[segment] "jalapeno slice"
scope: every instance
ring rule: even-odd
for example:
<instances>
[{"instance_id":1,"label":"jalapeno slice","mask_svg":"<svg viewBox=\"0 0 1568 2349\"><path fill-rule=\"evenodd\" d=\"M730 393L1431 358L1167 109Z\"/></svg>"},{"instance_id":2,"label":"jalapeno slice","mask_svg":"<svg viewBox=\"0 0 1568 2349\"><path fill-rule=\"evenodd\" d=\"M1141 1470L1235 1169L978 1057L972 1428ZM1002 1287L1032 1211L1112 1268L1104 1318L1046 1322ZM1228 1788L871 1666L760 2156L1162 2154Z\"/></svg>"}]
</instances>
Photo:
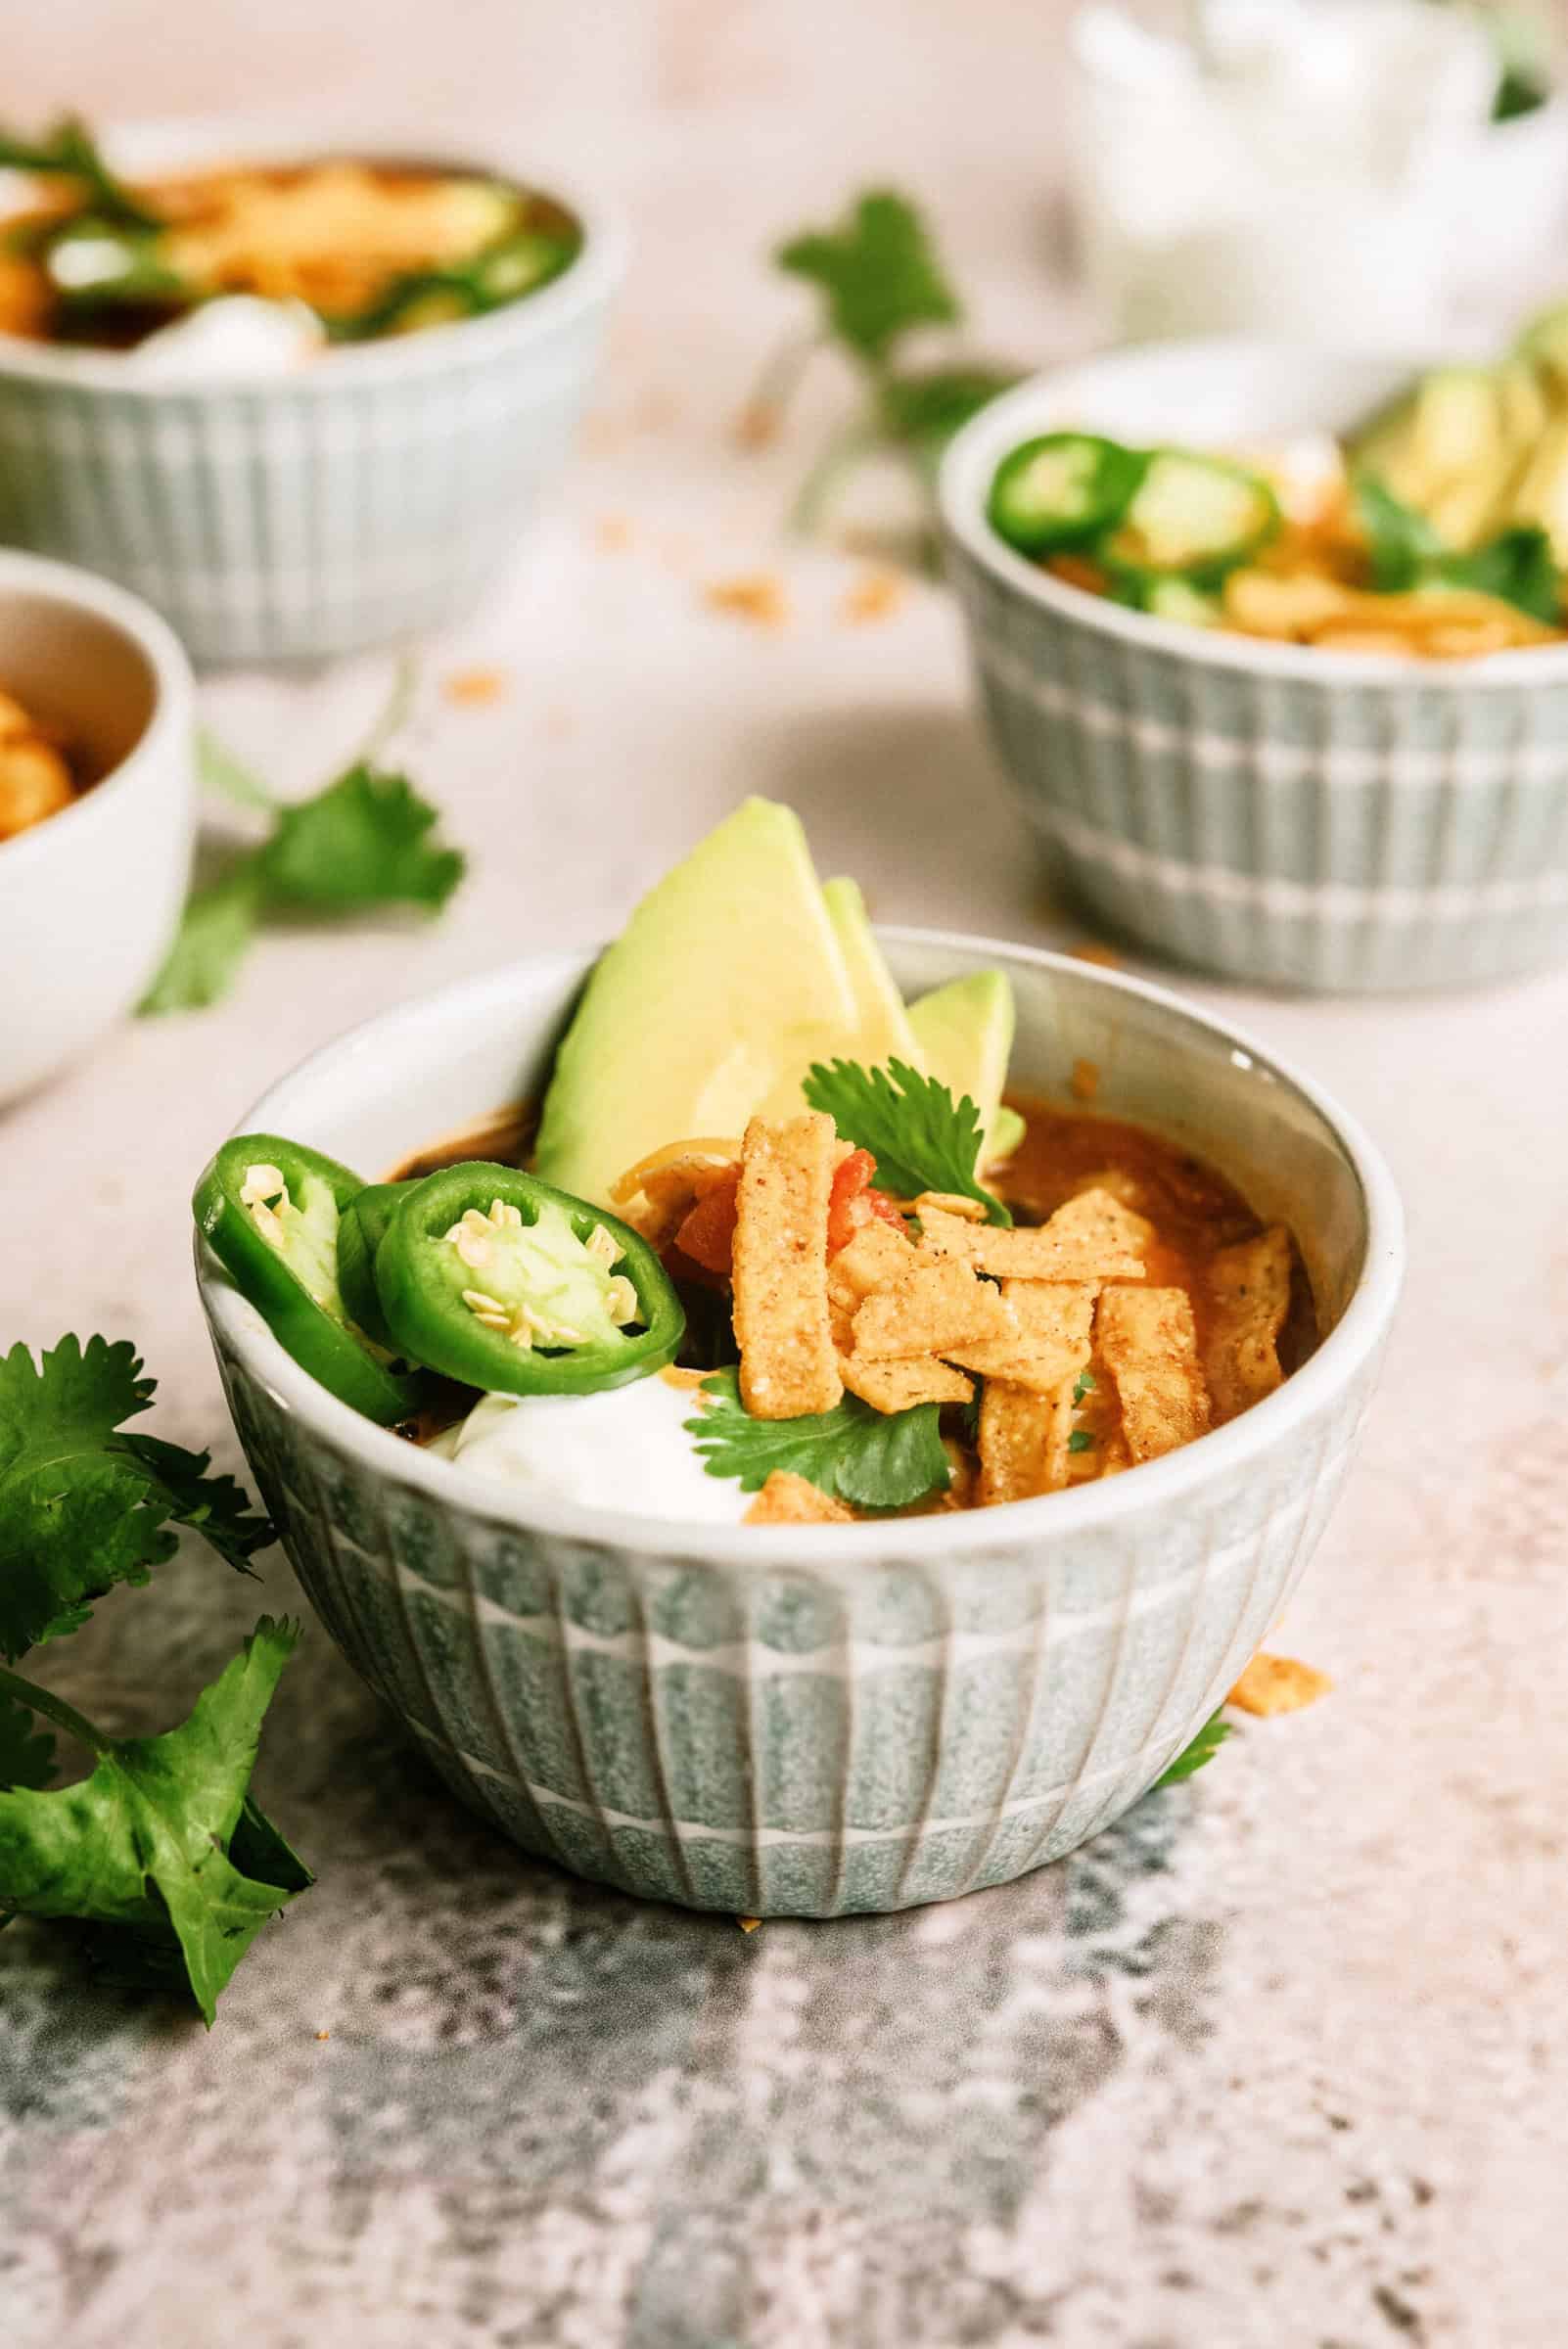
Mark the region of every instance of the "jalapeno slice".
<instances>
[{"instance_id":1,"label":"jalapeno slice","mask_svg":"<svg viewBox=\"0 0 1568 2349\"><path fill-rule=\"evenodd\" d=\"M486 1391L519 1394L588 1394L629 1383L672 1361L684 1334L684 1313L654 1249L626 1225L592 1206L510 1167L473 1161L438 1171L413 1185L398 1202L375 1257L375 1273L383 1313L399 1349L432 1369Z\"/></svg>"},{"instance_id":2,"label":"jalapeno slice","mask_svg":"<svg viewBox=\"0 0 1568 2349\"><path fill-rule=\"evenodd\" d=\"M375 1279L375 1256L400 1199L418 1185L413 1181L365 1185L341 1210L337 1240L337 1269L339 1290L347 1318L381 1348L395 1354L398 1347L385 1319Z\"/></svg>"},{"instance_id":3,"label":"jalapeno slice","mask_svg":"<svg viewBox=\"0 0 1568 2349\"><path fill-rule=\"evenodd\" d=\"M1096 435L1063 432L1033 438L1010 453L996 469L988 509L992 525L1010 545L1026 555L1037 556L1087 546L1122 520L1139 487L1148 462L1146 454Z\"/></svg>"},{"instance_id":4,"label":"jalapeno slice","mask_svg":"<svg viewBox=\"0 0 1568 2349\"><path fill-rule=\"evenodd\" d=\"M256 1307L279 1341L298 1363L344 1403L385 1425L406 1417L418 1407L419 1384L385 1367L351 1324L341 1294L338 1270L338 1231L343 1209L365 1187L360 1177L333 1159L269 1133L235 1136L221 1147L198 1182L192 1201L196 1221L242 1293Z\"/></svg>"},{"instance_id":5,"label":"jalapeno slice","mask_svg":"<svg viewBox=\"0 0 1568 2349\"><path fill-rule=\"evenodd\" d=\"M1219 584L1230 571L1248 563L1279 530L1282 515L1272 487L1263 477L1232 461L1177 450L1155 450L1119 528L1101 541L1097 550L1111 572L1140 585L1178 574L1200 588Z\"/></svg>"}]
</instances>

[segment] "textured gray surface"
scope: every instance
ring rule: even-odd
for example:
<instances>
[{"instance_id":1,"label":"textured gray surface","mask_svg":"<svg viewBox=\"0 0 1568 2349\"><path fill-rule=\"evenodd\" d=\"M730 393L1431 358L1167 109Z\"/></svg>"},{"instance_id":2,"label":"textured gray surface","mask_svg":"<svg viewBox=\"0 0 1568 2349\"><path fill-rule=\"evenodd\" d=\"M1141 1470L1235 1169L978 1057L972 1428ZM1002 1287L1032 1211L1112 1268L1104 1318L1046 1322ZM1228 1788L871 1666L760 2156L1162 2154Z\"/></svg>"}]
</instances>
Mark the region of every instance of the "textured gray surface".
<instances>
[{"instance_id":1,"label":"textured gray surface","mask_svg":"<svg viewBox=\"0 0 1568 2349\"><path fill-rule=\"evenodd\" d=\"M1162 1796L1067 1866L955 1906L879 1922L737 1928L594 1892L519 1858L451 1804L314 1631L284 1682L259 1785L322 1877L236 1977L215 2029L85 1992L56 1936L25 1926L0 1936L0 2330L8 2349L1559 2349L1567 2301L1568 2014L1560 1984L1568 1757L1555 1686L1568 1634L1568 1261L1562 1230L1568 979L1446 1003L1316 1004L1202 990L1338 1090L1387 1146L1412 1210L1412 1281L1361 1458L1279 1643L1334 1674L1336 1693L1310 1715L1250 1728L1190 1790ZM604 147L623 185L640 173L644 258L588 451L527 581L431 658L409 757L476 855L475 878L442 927L269 939L231 1004L200 1021L135 1028L1 1127L0 1342L94 1327L137 1336L163 1390L153 1427L177 1441L218 1436L222 1408L191 1284L182 1199L212 1139L282 1067L347 1021L523 948L591 937L746 786L795 800L829 869L859 872L878 915L1070 943L1082 926L1043 896L967 707L956 613L924 588L878 626L836 625L852 561L779 548L775 521L814 443L806 416L765 458L736 456L723 436L751 371L787 310L754 256L863 172L904 172L932 193L990 337L1030 356L1064 345L1071 327L1037 260L1038 191L1050 174L1051 12L996 0L962 11L894 0L833 11L675 7L654 115ZM374 42L294 0L259 18L213 4L173 43L129 6L88 45L75 0L29 31L16 100L68 94L70 56L100 77L85 96L144 107L234 86L248 40L259 90L380 84L437 46L432 12L386 0ZM295 1595L275 1556L259 1593L193 1553L152 1593L123 1593L52 1668L67 1693L127 1730L172 1721L257 1610ZM225 732L301 789L352 739L386 682L370 668L288 691L226 683L209 704ZM508 0L429 86L451 91L486 53L491 109L525 120L538 67ZM705 612L700 582L764 567L787 575L796 622L775 637ZM506 664L511 696L487 711L444 704L440 675L483 659ZM621 88L634 54L585 32L584 100ZM44 1246L38 1214L69 1191L70 1244Z\"/></svg>"}]
</instances>

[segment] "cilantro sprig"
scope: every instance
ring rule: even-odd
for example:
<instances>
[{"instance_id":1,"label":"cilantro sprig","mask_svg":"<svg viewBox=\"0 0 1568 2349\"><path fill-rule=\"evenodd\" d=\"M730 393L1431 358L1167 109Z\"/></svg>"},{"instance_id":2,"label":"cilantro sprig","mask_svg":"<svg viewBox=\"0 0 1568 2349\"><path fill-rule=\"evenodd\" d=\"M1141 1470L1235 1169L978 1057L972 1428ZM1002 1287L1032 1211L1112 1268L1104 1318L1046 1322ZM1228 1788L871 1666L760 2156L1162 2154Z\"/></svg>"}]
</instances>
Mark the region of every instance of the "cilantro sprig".
<instances>
[{"instance_id":1,"label":"cilantro sprig","mask_svg":"<svg viewBox=\"0 0 1568 2349\"><path fill-rule=\"evenodd\" d=\"M1426 516L1400 500L1373 475L1361 474L1353 485L1357 511L1366 541L1374 587L1379 592L1398 593L1431 585L1462 588L1499 598L1545 624L1557 624L1562 611L1563 580L1546 532L1534 525L1509 528L1470 553L1451 551Z\"/></svg>"},{"instance_id":2,"label":"cilantro sprig","mask_svg":"<svg viewBox=\"0 0 1568 2349\"><path fill-rule=\"evenodd\" d=\"M955 1104L949 1088L896 1058L873 1070L843 1060L811 1065L802 1088L809 1106L832 1117L840 1137L871 1152L877 1160L876 1184L903 1199L933 1190L965 1196L983 1205L991 1224L1009 1225L1013 1220L1003 1203L980 1184L975 1174L983 1138L978 1106L966 1095Z\"/></svg>"},{"instance_id":3,"label":"cilantro sprig","mask_svg":"<svg viewBox=\"0 0 1568 2349\"><path fill-rule=\"evenodd\" d=\"M155 1389L131 1344L91 1337L84 1348L72 1334L35 1360L21 1342L0 1359L0 1657L13 1662L28 1648L74 1631L89 1618L92 1604L118 1583L142 1584L178 1546L173 1527L190 1526L236 1571L249 1572L249 1558L275 1539L268 1520L252 1513L246 1493L228 1477L209 1473L209 1457L123 1428L123 1423L149 1409Z\"/></svg>"},{"instance_id":4,"label":"cilantro sprig","mask_svg":"<svg viewBox=\"0 0 1568 2349\"><path fill-rule=\"evenodd\" d=\"M1222 1712L1217 1711L1202 1727L1191 1741L1173 1762L1155 1784L1156 1789L1182 1782L1212 1761L1221 1744L1233 1734L1233 1726L1222 1718Z\"/></svg>"},{"instance_id":5,"label":"cilantro sprig","mask_svg":"<svg viewBox=\"0 0 1568 2349\"><path fill-rule=\"evenodd\" d=\"M948 1486L951 1470L940 1434L938 1405L929 1404L886 1415L849 1394L830 1411L780 1420L755 1419L740 1401L738 1371L731 1366L704 1380L702 1392L709 1401L699 1416L684 1422L711 1476L735 1478L746 1492L760 1491L773 1471L794 1472L850 1505L865 1509L893 1509L909 1505Z\"/></svg>"},{"instance_id":6,"label":"cilantro sprig","mask_svg":"<svg viewBox=\"0 0 1568 2349\"><path fill-rule=\"evenodd\" d=\"M922 329L958 326L964 308L918 207L897 190L875 189L861 193L837 222L799 233L776 250L777 266L811 286L821 301L820 325L806 342L794 341L771 361L746 413L747 438L769 438L813 351L830 344L854 365L866 392L860 411L829 446L806 480L795 510L795 527L807 531L819 526L835 496L864 458L892 453L928 480L950 437L991 399L1018 380L1017 371L967 358L934 366L911 366L904 357L905 339Z\"/></svg>"},{"instance_id":7,"label":"cilantro sprig","mask_svg":"<svg viewBox=\"0 0 1568 2349\"><path fill-rule=\"evenodd\" d=\"M187 1985L209 2026L218 1997L261 1926L312 1878L248 1792L263 1717L300 1628L265 1617L181 1727L155 1737L113 1738L55 1692L0 1666L0 1926L19 1914L76 1920L92 1928L91 1960L115 1980L164 1988ZM174 1525L195 1528L228 1564L241 1569L273 1533L230 1478L211 1474L208 1456L121 1427L151 1405L154 1389L130 1344L69 1337L35 1360L20 1344L0 1360L0 1654L16 1664L30 1646L70 1635L115 1584L143 1585L175 1548ZM82 1781L55 1788L58 1730L87 1751L94 1767Z\"/></svg>"},{"instance_id":8,"label":"cilantro sprig","mask_svg":"<svg viewBox=\"0 0 1568 2349\"><path fill-rule=\"evenodd\" d=\"M0 167L75 179L80 184L87 207L101 222L153 231L163 225L109 167L87 128L76 116L65 115L41 138L29 140L0 129Z\"/></svg>"},{"instance_id":9,"label":"cilantro sprig","mask_svg":"<svg viewBox=\"0 0 1568 2349\"><path fill-rule=\"evenodd\" d=\"M374 756L390 727L384 719L369 750L316 796L298 804L279 803L223 745L207 733L198 742L202 778L210 790L271 817L271 832L259 845L234 858L214 880L192 893L167 958L139 1007L145 1015L204 1008L220 999L233 984L259 925L271 914L351 915L405 903L433 914L443 906L464 875L463 853L434 839L440 817L402 775L382 769ZM400 678L393 695L406 701L406 679Z\"/></svg>"}]
</instances>

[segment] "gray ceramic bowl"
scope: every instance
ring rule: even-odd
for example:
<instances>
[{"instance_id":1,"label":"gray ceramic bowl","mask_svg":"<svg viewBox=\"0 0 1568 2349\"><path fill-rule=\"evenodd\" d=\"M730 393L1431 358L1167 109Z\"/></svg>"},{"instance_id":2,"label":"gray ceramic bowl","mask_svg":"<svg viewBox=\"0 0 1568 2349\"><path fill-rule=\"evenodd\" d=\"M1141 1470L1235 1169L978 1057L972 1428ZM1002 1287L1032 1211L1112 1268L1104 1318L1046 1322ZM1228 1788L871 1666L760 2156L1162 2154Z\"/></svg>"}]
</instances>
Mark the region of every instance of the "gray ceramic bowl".
<instances>
[{"instance_id":1,"label":"gray ceramic bowl","mask_svg":"<svg viewBox=\"0 0 1568 2349\"><path fill-rule=\"evenodd\" d=\"M454 1791L528 1848L596 1880L695 1907L764 1915L888 1911L1008 1880L1073 1849L1135 1801L1189 1739L1278 1616L1325 1523L1369 1399L1403 1272L1402 1214L1383 1161L1341 1112L1256 1048L1156 990L1057 957L925 932L882 933L896 978L909 993L1000 962L1019 993L1018 1082L1060 1091L1075 1057L1100 1064L1104 1110L1142 1119L1222 1160L1265 1213L1288 1217L1302 1240L1329 1335L1275 1397L1183 1451L1094 1487L974 1514L835 1528L712 1529L542 1501L421 1452L340 1405L295 1366L206 1253L198 1272L219 1364L245 1451L305 1589L346 1657L412 1729ZM527 962L377 1020L314 1056L254 1105L246 1127L286 1132L371 1172L539 1085L586 958L556 955Z\"/></svg>"},{"instance_id":2,"label":"gray ceramic bowl","mask_svg":"<svg viewBox=\"0 0 1568 2349\"><path fill-rule=\"evenodd\" d=\"M1241 443L1349 427L1433 360L1326 357L1235 339L1126 351L1027 383L987 408L952 443L940 485L947 543L991 730L1027 818L1080 897L1116 927L1177 959L1246 982L1325 990L1401 990L1489 982L1568 955L1568 644L1447 665L1269 643L1154 621L1055 579L1006 547L986 522L986 497L998 460L1031 435L1074 425L1144 442Z\"/></svg>"},{"instance_id":3,"label":"gray ceramic bowl","mask_svg":"<svg viewBox=\"0 0 1568 2349\"><path fill-rule=\"evenodd\" d=\"M584 224L584 247L569 270L536 294L480 319L329 352L288 374L176 383L140 378L124 354L57 347L0 335L0 540L69 559L139 592L170 621L199 663L313 661L394 640L460 617L515 553L545 486L561 467L585 399L624 253L619 228L551 177L544 183ZM148 173L238 161L287 161L320 156L325 142L241 132L224 123L130 131L109 144L118 168ZM354 155L403 157L429 152L430 133L345 140ZM505 159L465 153L447 150L464 167L511 170Z\"/></svg>"}]
</instances>

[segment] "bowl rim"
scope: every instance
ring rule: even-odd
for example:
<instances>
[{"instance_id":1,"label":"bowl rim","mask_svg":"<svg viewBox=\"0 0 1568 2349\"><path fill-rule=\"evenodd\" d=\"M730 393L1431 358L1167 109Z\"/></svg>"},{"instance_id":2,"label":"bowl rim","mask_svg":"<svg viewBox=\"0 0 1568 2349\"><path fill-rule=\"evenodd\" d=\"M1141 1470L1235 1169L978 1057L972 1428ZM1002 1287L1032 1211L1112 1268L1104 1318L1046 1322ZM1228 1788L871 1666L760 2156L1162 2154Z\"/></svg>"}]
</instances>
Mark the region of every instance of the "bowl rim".
<instances>
[{"instance_id":1,"label":"bowl rim","mask_svg":"<svg viewBox=\"0 0 1568 2349\"><path fill-rule=\"evenodd\" d=\"M1399 352L1319 348L1242 334L1188 338L1125 346L1038 372L986 405L952 439L939 472L938 498L945 532L964 556L1027 602L1135 649L1166 655L1190 666L1305 681L1328 693L1350 685L1412 686L1450 695L1568 681L1568 641L1449 662L1288 644L1185 625L1137 613L1051 576L1007 545L988 523L986 502L994 467L1076 390L1091 397L1096 381L1127 380L1175 360L1208 358L1218 369L1244 359L1270 361L1298 376L1335 366L1417 368L1439 364L1444 354L1431 350L1403 359ZM1451 347L1449 360L1463 358Z\"/></svg>"},{"instance_id":2,"label":"bowl rim","mask_svg":"<svg viewBox=\"0 0 1568 2349\"><path fill-rule=\"evenodd\" d=\"M892 1548L901 1558L936 1564L1062 1540L1156 1512L1257 1459L1347 1386L1384 1339L1398 1300L1405 1267L1404 1213L1392 1173L1359 1122L1319 1086L1241 1031L1151 982L1088 965L1071 956L956 932L878 925L883 942L962 953L1049 972L1172 1016L1238 1052L1317 1113L1343 1149L1360 1185L1366 1220L1362 1268L1339 1322L1305 1364L1262 1403L1187 1447L1126 1475L995 1508L809 1528L722 1526L675 1518L649 1518L576 1502L530 1499L526 1492L428 1452L355 1413L297 1365L197 1235L197 1277L204 1304L229 1348L286 1409L296 1410L313 1434L353 1455L359 1466L503 1533L523 1531L648 1555L669 1555L743 1572L779 1566L866 1567ZM480 1019L546 982L564 1004L597 952L565 950L527 957L374 1016L310 1054L266 1089L232 1131L278 1130L278 1104L342 1053L383 1052L420 1015L465 1009Z\"/></svg>"},{"instance_id":3,"label":"bowl rim","mask_svg":"<svg viewBox=\"0 0 1568 2349\"><path fill-rule=\"evenodd\" d=\"M71 804L0 845L0 890L32 864L58 853L65 853L147 776L171 752L183 756L194 726L195 687L190 663L171 626L134 593L74 566L19 549L0 549L0 594L21 590L41 606L92 615L118 630L146 661L153 684L152 709L140 733L123 757Z\"/></svg>"},{"instance_id":4,"label":"bowl rim","mask_svg":"<svg viewBox=\"0 0 1568 2349\"><path fill-rule=\"evenodd\" d=\"M438 122L423 129L320 125L216 115L138 123L106 132L103 143L110 156L135 171L197 169L207 161L289 163L333 158L392 159L454 141L453 168L487 171L520 185L535 185L575 216L582 231L582 247L562 274L533 293L479 318L450 321L418 334L330 348L306 365L283 374L258 369L180 381L138 376L121 353L76 349L0 332L0 382L8 377L152 401L218 402L235 394L329 395L337 388L464 368L493 350L542 339L572 317L613 297L625 273L629 239L623 216L597 197L585 201L568 176L548 169L536 183L501 155L494 137L473 136ZM0 221L12 207L0 203Z\"/></svg>"}]
</instances>

